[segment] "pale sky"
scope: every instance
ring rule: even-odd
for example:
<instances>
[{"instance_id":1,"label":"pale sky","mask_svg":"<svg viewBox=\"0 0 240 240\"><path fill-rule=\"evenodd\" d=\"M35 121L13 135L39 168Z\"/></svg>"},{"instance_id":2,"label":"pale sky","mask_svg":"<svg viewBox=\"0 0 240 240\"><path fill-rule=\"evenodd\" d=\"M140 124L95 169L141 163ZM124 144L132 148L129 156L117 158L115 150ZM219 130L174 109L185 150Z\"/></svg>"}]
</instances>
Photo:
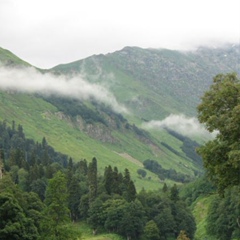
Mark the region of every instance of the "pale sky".
<instances>
[{"instance_id":1,"label":"pale sky","mask_svg":"<svg viewBox=\"0 0 240 240\"><path fill-rule=\"evenodd\" d=\"M119 50L126 46L136 46L144 48L163 48L184 50L191 49L200 45L206 45L217 46L224 43L240 43L240 0L123 0L119 1L113 0L0 0L0 47L7 49L26 61L40 68L49 68L62 63L66 63L85 58L94 54L107 53Z\"/></svg>"}]
</instances>

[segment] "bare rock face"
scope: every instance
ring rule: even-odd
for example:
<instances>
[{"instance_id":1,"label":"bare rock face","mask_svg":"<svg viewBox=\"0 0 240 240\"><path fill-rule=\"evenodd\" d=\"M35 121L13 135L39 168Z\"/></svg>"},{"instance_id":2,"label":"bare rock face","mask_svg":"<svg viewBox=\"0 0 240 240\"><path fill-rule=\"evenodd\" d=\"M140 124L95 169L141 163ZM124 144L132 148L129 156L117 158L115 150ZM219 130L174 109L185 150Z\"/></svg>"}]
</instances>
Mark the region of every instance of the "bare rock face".
<instances>
[{"instance_id":1,"label":"bare rock face","mask_svg":"<svg viewBox=\"0 0 240 240\"><path fill-rule=\"evenodd\" d=\"M111 134L111 129L107 127L102 124L97 123L90 124L92 123L87 123L83 120L81 116L77 116L73 121L74 121L74 125L79 129L84 132L91 137L98 140L102 142L112 143L116 143L117 141ZM64 119L63 117L62 119Z\"/></svg>"},{"instance_id":2,"label":"bare rock face","mask_svg":"<svg viewBox=\"0 0 240 240\"><path fill-rule=\"evenodd\" d=\"M111 134L111 130L102 125L87 124L85 130L89 136L101 141L102 142L114 143L117 141L114 138Z\"/></svg>"}]
</instances>

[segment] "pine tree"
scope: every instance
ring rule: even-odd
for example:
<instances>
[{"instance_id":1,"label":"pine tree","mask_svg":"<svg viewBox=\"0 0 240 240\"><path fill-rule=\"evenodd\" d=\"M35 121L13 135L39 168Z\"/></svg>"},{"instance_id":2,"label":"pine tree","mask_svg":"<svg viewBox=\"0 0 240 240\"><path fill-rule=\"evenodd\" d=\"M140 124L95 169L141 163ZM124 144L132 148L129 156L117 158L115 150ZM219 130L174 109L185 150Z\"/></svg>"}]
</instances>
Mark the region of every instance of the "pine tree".
<instances>
[{"instance_id":1,"label":"pine tree","mask_svg":"<svg viewBox=\"0 0 240 240\"><path fill-rule=\"evenodd\" d=\"M165 182L162 189L162 190L165 194L168 190L167 184Z\"/></svg>"},{"instance_id":2,"label":"pine tree","mask_svg":"<svg viewBox=\"0 0 240 240\"><path fill-rule=\"evenodd\" d=\"M174 184L170 190L170 199L175 202L179 200L179 191L176 184Z\"/></svg>"},{"instance_id":3,"label":"pine tree","mask_svg":"<svg viewBox=\"0 0 240 240\"><path fill-rule=\"evenodd\" d=\"M105 168L104 177L104 184L107 194L111 195L113 188L113 173L112 168L109 164L109 166Z\"/></svg>"},{"instance_id":4,"label":"pine tree","mask_svg":"<svg viewBox=\"0 0 240 240\"><path fill-rule=\"evenodd\" d=\"M89 163L88 172L88 178L89 194L89 202L90 202L94 201L97 196L97 165L97 160L94 156L91 163Z\"/></svg>"}]
</instances>

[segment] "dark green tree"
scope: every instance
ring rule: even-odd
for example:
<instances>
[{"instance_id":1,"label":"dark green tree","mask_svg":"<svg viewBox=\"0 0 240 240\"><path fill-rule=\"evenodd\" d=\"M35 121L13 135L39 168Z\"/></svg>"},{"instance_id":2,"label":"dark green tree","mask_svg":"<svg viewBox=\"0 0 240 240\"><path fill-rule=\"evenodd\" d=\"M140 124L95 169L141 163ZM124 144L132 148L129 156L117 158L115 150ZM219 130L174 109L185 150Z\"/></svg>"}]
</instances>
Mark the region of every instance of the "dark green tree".
<instances>
[{"instance_id":1,"label":"dark green tree","mask_svg":"<svg viewBox=\"0 0 240 240\"><path fill-rule=\"evenodd\" d=\"M89 194L84 194L83 196L82 194L79 205L80 219L86 220L88 216L89 204Z\"/></svg>"},{"instance_id":2,"label":"dark green tree","mask_svg":"<svg viewBox=\"0 0 240 240\"><path fill-rule=\"evenodd\" d=\"M23 193L12 181L9 175L5 175L3 179L0 180L0 238L4 240L13 239L17 239L36 240L39 238L38 225L38 221L36 216L38 215L40 220L41 214L41 209L39 212L35 207L34 209L33 203L28 205L28 200L30 196L28 193L23 194ZM38 208L39 210L41 207L41 202Z\"/></svg>"},{"instance_id":3,"label":"dark green tree","mask_svg":"<svg viewBox=\"0 0 240 240\"><path fill-rule=\"evenodd\" d=\"M106 219L106 215L104 212L104 208L103 203L101 199L98 198L90 204L90 207L88 213L89 216L87 220L89 224L90 224L93 229L93 233L96 234L98 228L103 228Z\"/></svg>"},{"instance_id":4,"label":"dark green tree","mask_svg":"<svg viewBox=\"0 0 240 240\"><path fill-rule=\"evenodd\" d=\"M128 239L139 239L141 234L142 234L146 219L144 209L140 201L136 200L137 201L131 201L130 203L126 203L124 206L123 211L123 215L119 225L119 233L124 236Z\"/></svg>"},{"instance_id":5,"label":"dark green tree","mask_svg":"<svg viewBox=\"0 0 240 240\"><path fill-rule=\"evenodd\" d=\"M179 200L179 192L178 188L176 184L175 184L171 187L170 192L170 199L175 202Z\"/></svg>"},{"instance_id":6,"label":"dark green tree","mask_svg":"<svg viewBox=\"0 0 240 240\"><path fill-rule=\"evenodd\" d=\"M88 178L89 194L89 200L90 202L94 201L97 196L98 185L97 176L97 159L95 157L91 160L93 161L89 163L88 172Z\"/></svg>"},{"instance_id":7,"label":"dark green tree","mask_svg":"<svg viewBox=\"0 0 240 240\"><path fill-rule=\"evenodd\" d=\"M114 181L113 176L113 171L111 166L109 164L109 166L105 168L104 175L104 184L107 194L111 195L111 194L113 190L113 185Z\"/></svg>"},{"instance_id":8,"label":"dark green tree","mask_svg":"<svg viewBox=\"0 0 240 240\"><path fill-rule=\"evenodd\" d=\"M165 194L168 190L168 187L166 183L164 183L162 190Z\"/></svg>"},{"instance_id":9,"label":"dark green tree","mask_svg":"<svg viewBox=\"0 0 240 240\"><path fill-rule=\"evenodd\" d=\"M81 191L79 182L76 176L73 176L69 184L68 189L69 198L68 199L68 205L70 212L70 216L72 221L77 221L80 217L79 207L81 196Z\"/></svg>"},{"instance_id":10,"label":"dark green tree","mask_svg":"<svg viewBox=\"0 0 240 240\"><path fill-rule=\"evenodd\" d=\"M216 195L210 205L208 214L207 219L207 231L209 235L221 240L240 239L240 226L239 222L240 214L240 187L234 187L225 191L224 199Z\"/></svg>"}]
</instances>

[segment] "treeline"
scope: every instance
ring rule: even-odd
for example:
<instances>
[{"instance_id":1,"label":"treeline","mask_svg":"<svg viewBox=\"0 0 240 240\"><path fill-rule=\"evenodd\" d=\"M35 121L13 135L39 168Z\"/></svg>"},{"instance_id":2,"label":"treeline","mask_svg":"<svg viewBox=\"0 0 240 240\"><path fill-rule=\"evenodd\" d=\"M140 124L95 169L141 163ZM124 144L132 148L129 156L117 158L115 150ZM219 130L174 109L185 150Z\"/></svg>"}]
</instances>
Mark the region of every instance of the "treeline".
<instances>
[{"instance_id":1,"label":"treeline","mask_svg":"<svg viewBox=\"0 0 240 240\"><path fill-rule=\"evenodd\" d=\"M113 125L118 129L125 129L133 131L138 137L150 139L150 136L147 131L139 128L134 124L129 124L127 120L123 116L122 114L114 112L110 107L92 100L91 103L92 107L87 106L84 102L79 100L75 99L64 98L51 96L52 97L42 97L47 101L57 107L58 110L71 117L81 116L87 124L100 123L106 126Z\"/></svg>"},{"instance_id":2,"label":"treeline","mask_svg":"<svg viewBox=\"0 0 240 240\"><path fill-rule=\"evenodd\" d=\"M58 110L71 117L81 116L85 121L85 122L89 124L96 123L100 123L106 126L110 125L109 124L106 116L111 117L115 121L117 128L120 128L122 124L128 121L119 113L115 113L115 112L111 110L111 108L95 101L91 100L92 107L87 106L83 101L80 101L76 99L74 99L58 97L50 96L52 97L43 97L44 99L45 100L57 107Z\"/></svg>"},{"instance_id":3,"label":"treeline","mask_svg":"<svg viewBox=\"0 0 240 240\"><path fill-rule=\"evenodd\" d=\"M97 167L97 159L93 158L89 164L86 160L74 161L66 156L56 152L47 143L44 137L42 143L36 143L32 140L25 138L22 126L18 125L16 130L14 121L12 127L7 127L4 121L0 125L1 154L0 163L1 167L0 192L0 235L2 240L9 239L74 239L80 237L70 225L70 221L87 221L92 227L94 233L106 231L119 234L129 239L149 239L164 240L172 237L176 238L182 230L192 239L196 228L193 216L183 201L179 198L178 189L176 185L169 189L165 184L163 190L148 192L144 190L137 194L134 183L131 178L129 170L125 169L122 174L116 167L106 166L103 176L99 175Z\"/></svg>"},{"instance_id":4,"label":"treeline","mask_svg":"<svg viewBox=\"0 0 240 240\"><path fill-rule=\"evenodd\" d=\"M164 180L165 178L173 180L177 182L187 183L193 180L192 177L186 174L176 172L176 170L169 168L171 169L164 169L157 161L149 159L148 159L143 162L144 167L150 171L158 175L159 179Z\"/></svg>"}]
</instances>

